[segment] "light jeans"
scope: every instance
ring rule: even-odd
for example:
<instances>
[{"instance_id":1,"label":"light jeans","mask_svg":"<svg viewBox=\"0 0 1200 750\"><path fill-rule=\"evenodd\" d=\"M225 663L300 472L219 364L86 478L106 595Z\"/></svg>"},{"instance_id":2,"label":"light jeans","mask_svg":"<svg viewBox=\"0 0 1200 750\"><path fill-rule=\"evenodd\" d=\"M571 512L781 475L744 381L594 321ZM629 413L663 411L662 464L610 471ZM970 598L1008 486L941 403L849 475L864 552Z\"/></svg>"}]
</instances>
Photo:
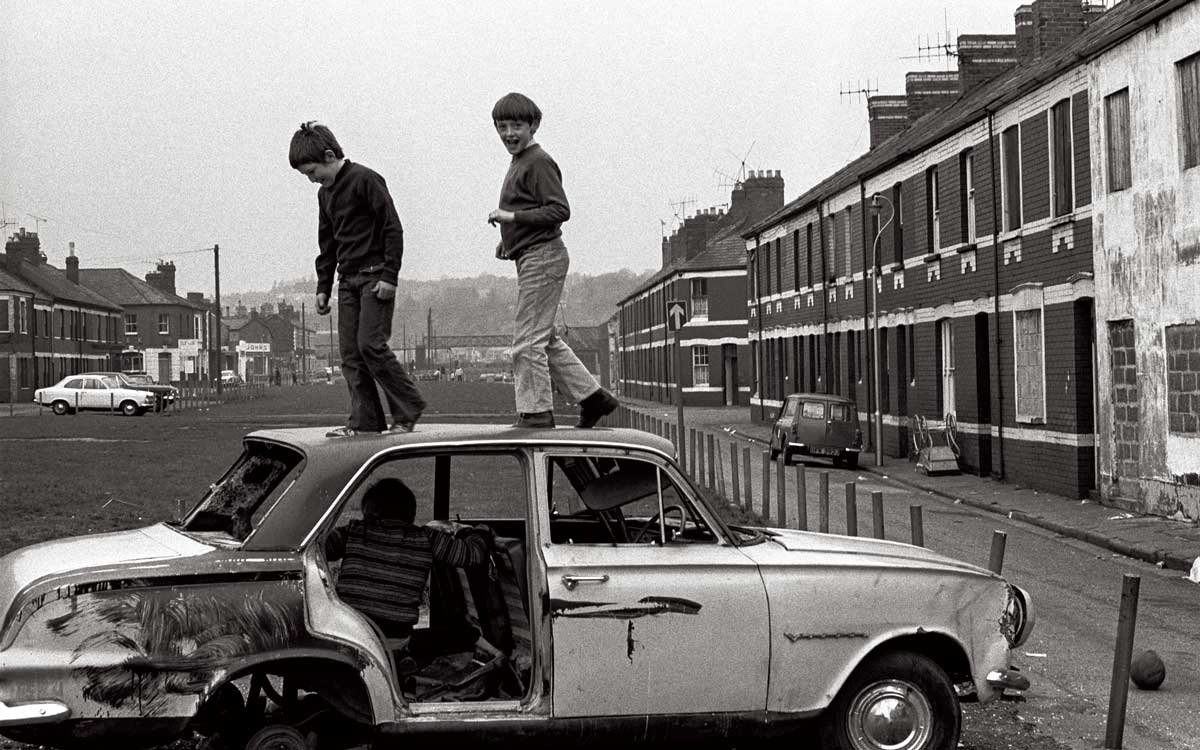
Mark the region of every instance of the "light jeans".
<instances>
[{"instance_id":1,"label":"light jeans","mask_svg":"<svg viewBox=\"0 0 1200 750\"><path fill-rule=\"evenodd\" d=\"M598 391L600 385L567 344L555 333L554 322L569 265L569 255L561 238L525 249L517 259L518 291L512 352L514 372L516 409L519 414L553 411L552 380L559 390L577 402Z\"/></svg>"}]
</instances>

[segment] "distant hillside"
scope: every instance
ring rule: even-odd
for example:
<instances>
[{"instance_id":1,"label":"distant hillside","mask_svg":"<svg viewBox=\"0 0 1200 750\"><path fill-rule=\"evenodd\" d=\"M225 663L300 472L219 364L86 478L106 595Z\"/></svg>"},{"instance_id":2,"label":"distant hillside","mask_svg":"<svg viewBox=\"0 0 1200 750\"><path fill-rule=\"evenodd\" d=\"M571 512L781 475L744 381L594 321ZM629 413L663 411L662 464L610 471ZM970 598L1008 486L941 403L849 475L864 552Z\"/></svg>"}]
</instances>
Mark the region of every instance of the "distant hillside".
<instances>
[{"instance_id":1,"label":"distant hillside","mask_svg":"<svg viewBox=\"0 0 1200 750\"><path fill-rule=\"evenodd\" d=\"M485 274L475 277L420 281L401 279L393 336L399 338L405 326L411 342L425 333L427 314L431 308L435 335L511 334L516 298L516 278ZM649 277L653 271L636 272L624 270L598 275L569 274L565 285L559 320L565 320L568 326L589 326L604 323L616 312L616 303ZM264 303L275 305L282 300L299 307L305 302L310 320L310 326L322 331L329 324L323 319L319 325L313 325L315 279L309 278L276 283L269 291L237 293L222 297L223 306L232 310L239 304L248 307L259 307Z\"/></svg>"}]
</instances>

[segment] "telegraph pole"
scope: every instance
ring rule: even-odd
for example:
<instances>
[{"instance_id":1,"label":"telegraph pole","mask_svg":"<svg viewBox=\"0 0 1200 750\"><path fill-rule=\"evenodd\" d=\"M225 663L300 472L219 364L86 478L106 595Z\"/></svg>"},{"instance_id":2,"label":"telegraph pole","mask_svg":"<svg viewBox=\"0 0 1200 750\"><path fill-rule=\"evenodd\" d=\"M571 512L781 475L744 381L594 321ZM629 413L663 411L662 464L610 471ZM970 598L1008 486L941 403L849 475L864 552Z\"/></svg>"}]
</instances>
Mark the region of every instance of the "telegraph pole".
<instances>
[{"instance_id":1,"label":"telegraph pole","mask_svg":"<svg viewBox=\"0 0 1200 750\"><path fill-rule=\"evenodd\" d=\"M301 321L301 350L300 354L301 358L301 372L303 376L302 381L307 383L307 363L306 352L307 348L306 341L307 336L306 321L306 303L302 300Z\"/></svg>"},{"instance_id":2,"label":"telegraph pole","mask_svg":"<svg viewBox=\"0 0 1200 750\"><path fill-rule=\"evenodd\" d=\"M214 244L213 250L214 254L215 301L216 315L215 347L216 353L215 360L216 388L219 397L223 392L223 386L221 376L222 365L221 356L221 324L222 314L220 290L219 251L219 244Z\"/></svg>"}]
</instances>

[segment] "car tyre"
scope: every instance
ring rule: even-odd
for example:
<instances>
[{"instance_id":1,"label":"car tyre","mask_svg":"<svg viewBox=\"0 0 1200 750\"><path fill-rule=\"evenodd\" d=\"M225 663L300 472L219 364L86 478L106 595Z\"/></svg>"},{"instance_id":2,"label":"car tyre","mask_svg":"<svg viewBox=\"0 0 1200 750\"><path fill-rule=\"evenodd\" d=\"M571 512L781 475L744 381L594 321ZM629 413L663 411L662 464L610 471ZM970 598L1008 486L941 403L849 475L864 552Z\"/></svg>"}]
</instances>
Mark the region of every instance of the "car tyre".
<instances>
[{"instance_id":1,"label":"car tyre","mask_svg":"<svg viewBox=\"0 0 1200 750\"><path fill-rule=\"evenodd\" d=\"M779 437L779 453L784 466L791 465L792 459L792 455L787 443L787 437L786 433L781 433Z\"/></svg>"},{"instance_id":2,"label":"car tyre","mask_svg":"<svg viewBox=\"0 0 1200 750\"><path fill-rule=\"evenodd\" d=\"M266 726L254 733L245 744L245 750L307 750L309 746L304 734L293 727L281 724L273 724Z\"/></svg>"},{"instance_id":3,"label":"car tyre","mask_svg":"<svg viewBox=\"0 0 1200 750\"><path fill-rule=\"evenodd\" d=\"M71 414L73 410L67 402L62 400L56 400L51 404L51 408L54 414L59 415L64 415Z\"/></svg>"},{"instance_id":4,"label":"car tyre","mask_svg":"<svg viewBox=\"0 0 1200 750\"><path fill-rule=\"evenodd\" d=\"M132 401L126 401L121 403L120 408L122 414L126 416L139 416L142 412L141 406Z\"/></svg>"},{"instance_id":5,"label":"car tyre","mask_svg":"<svg viewBox=\"0 0 1200 750\"><path fill-rule=\"evenodd\" d=\"M852 469L857 468L859 461L859 453L847 453L842 455L841 459L844 466Z\"/></svg>"},{"instance_id":6,"label":"car tyre","mask_svg":"<svg viewBox=\"0 0 1200 750\"><path fill-rule=\"evenodd\" d=\"M773 434L769 449L769 456L770 460L775 460L779 455L779 450L778 445L782 444L782 439L774 434Z\"/></svg>"},{"instance_id":7,"label":"car tyre","mask_svg":"<svg viewBox=\"0 0 1200 750\"><path fill-rule=\"evenodd\" d=\"M844 750L950 750L957 749L961 727L961 708L951 680L940 666L928 657L914 652L893 651L871 657L856 669L821 718L822 747Z\"/></svg>"}]
</instances>

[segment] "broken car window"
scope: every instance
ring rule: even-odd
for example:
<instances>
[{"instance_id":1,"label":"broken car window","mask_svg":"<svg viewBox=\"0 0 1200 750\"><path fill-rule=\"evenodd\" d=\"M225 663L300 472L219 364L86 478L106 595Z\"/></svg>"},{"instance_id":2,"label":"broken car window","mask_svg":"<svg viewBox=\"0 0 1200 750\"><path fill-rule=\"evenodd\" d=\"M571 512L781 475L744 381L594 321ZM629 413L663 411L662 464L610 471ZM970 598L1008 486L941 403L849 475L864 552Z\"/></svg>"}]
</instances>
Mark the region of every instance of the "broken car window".
<instances>
[{"instance_id":1,"label":"broken car window","mask_svg":"<svg viewBox=\"0 0 1200 750\"><path fill-rule=\"evenodd\" d=\"M281 481L300 466L304 457L295 450L274 444L248 441L243 453L221 480L211 486L207 494L185 519L181 528L188 532L215 532L229 536L238 541L244 541L253 529L290 483Z\"/></svg>"}]
</instances>

